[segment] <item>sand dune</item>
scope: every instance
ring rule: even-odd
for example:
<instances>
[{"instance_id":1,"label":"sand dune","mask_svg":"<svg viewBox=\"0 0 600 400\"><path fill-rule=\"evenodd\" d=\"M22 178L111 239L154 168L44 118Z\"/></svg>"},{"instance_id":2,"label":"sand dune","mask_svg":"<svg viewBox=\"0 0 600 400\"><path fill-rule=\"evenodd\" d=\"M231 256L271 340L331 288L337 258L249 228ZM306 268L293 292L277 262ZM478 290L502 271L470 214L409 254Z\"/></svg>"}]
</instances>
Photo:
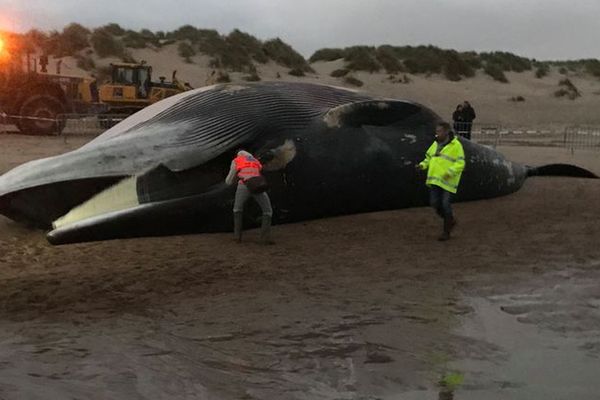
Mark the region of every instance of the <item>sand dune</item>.
<instances>
[{"instance_id":1,"label":"sand dune","mask_svg":"<svg viewBox=\"0 0 600 400\"><path fill-rule=\"evenodd\" d=\"M558 82L566 77L558 73L557 68L551 68L550 73L541 79L536 78L533 71L518 73L510 72L506 73L510 83L506 84L497 82L479 70L475 77L452 83L441 76L407 75L410 80L408 84L392 83L386 73L355 72L351 73L365 84L360 89L370 93L419 102L430 107L445 118L450 119L457 103L468 100L475 106L478 116L476 122L501 125L515 128L522 127L559 130L568 125L579 124L600 124L600 79L583 74L569 73L568 77L583 95L575 100L554 97L554 92L559 88ZM173 70L177 70L178 77L196 87L214 83L213 74L216 70L209 66L210 57L200 54L192 58L193 63L187 63L178 55L176 43L159 49L130 49L132 57L137 60L144 60L153 66L155 80L161 75L170 80ZM317 73L295 78L287 73L290 69L272 62L256 65L260 77L264 80L276 80L301 81L348 86L341 78L332 78L329 73L344 66L343 60L328 62L318 62L311 65ZM63 59L62 73L85 77L89 73L77 68L75 59L67 57ZM93 55L97 67L105 66L112 62L121 62L117 59L109 58L101 59ZM244 73L228 72L234 82L243 81ZM509 99L523 95L525 102L514 102ZM51 62L50 71L55 70Z\"/></svg>"}]
</instances>

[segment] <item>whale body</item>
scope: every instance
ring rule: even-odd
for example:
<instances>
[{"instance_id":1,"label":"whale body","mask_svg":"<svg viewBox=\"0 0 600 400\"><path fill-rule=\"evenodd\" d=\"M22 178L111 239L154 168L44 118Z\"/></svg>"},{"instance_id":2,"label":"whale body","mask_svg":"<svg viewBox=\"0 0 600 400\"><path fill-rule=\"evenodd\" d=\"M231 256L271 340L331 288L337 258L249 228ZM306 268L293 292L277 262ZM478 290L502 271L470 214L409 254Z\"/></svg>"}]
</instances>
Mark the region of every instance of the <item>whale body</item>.
<instances>
[{"instance_id":1,"label":"whale body","mask_svg":"<svg viewBox=\"0 0 600 400\"><path fill-rule=\"evenodd\" d=\"M49 230L48 240L55 244L144 236L226 231L231 230L234 187L223 184L231 161L239 147L248 150L263 162L265 175L269 183L276 224L347 214L421 206L428 204L424 178L415 174L415 164L421 161L434 138L435 126L443 120L427 107L410 101L380 98L344 88L304 83L278 82L217 85L185 92L156 103L133 115L75 151L23 164L0 177L0 214ZM508 161L495 150L460 138L465 152L466 164L456 201L485 199L509 194L519 189L527 177L544 171ZM552 173L593 177L588 171L567 166L555 166ZM245 215L247 225L255 224L260 215L256 206L249 201Z\"/></svg>"}]
</instances>

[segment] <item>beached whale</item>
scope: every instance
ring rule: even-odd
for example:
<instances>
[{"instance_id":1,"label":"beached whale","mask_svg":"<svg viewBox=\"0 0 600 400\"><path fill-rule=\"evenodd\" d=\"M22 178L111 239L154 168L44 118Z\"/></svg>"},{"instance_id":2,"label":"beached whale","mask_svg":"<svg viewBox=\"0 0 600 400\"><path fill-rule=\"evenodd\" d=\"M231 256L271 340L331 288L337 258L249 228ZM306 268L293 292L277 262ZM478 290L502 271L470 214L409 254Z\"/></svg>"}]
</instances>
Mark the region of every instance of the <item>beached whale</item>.
<instances>
[{"instance_id":1,"label":"beached whale","mask_svg":"<svg viewBox=\"0 0 600 400\"><path fill-rule=\"evenodd\" d=\"M55 244L129 237L230 230L234 188L223 183L236 150L243 146L263 161L274 208L274 223L283 223L338 215L427 205L427 191L422 178L416 175L414 165L422 159L433 138L435 125L442 120L429 109L413 102L378 98L347 89L306 83L267 82L238 85L218 85L190 91L163 100L135 114L75 151L21 165L0 177L0 214L50 230L48 240ZM536 169L510 162L492 149L463 140L467 165L456 201L490 198L508 194L519 189L527 176L544 173L591 176L587 171L567 166L555 166ZM257 213L245 212L248 225Z\"/></svg>"}]
</instances>

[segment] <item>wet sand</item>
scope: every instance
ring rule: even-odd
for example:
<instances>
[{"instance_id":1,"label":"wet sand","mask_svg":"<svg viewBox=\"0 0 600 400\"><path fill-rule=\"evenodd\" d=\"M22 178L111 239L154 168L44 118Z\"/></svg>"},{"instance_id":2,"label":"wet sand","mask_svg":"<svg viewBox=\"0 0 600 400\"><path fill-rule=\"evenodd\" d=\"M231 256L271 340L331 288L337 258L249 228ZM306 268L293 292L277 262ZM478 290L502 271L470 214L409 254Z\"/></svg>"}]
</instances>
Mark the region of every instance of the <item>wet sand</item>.
<instances>
[{"instance_id":1,"label":"wet sand","mask_svg":"<svg viewBox=\"0 0 600 400\"><path fill-rule=\"evenodd\" d=\"M350 216L275 227L277 246L260 247L256 230L247 232L245 244L237 245L225 234L136 239L56 247L47 244L42 233L0 217L0 399L436 399L441 378L453 372L465 380L455 390L455 399L591 399L600 391L596 372L600 367L600 246L600 181L562 178L534 178L517 194L497 199L455 205L460 224L453 241L441 244L434 240L440 225L430 210L424 208ZM0 134L0 173L26 160L77 148L85 138L35 138ZM572 155L512 147L501 149L512 159L534 164ZM580 154L585 167L600 171L600 157Z\"/></svg>"}]
</instances>

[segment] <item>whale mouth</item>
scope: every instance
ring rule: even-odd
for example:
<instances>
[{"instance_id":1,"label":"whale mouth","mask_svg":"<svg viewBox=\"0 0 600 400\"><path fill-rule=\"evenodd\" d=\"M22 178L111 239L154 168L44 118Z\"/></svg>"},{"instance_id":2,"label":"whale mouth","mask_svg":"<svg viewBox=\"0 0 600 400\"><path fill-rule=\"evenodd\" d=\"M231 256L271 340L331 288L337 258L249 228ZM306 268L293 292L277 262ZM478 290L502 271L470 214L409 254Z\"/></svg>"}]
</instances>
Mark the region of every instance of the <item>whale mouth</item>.
<instances>
[{"instance_id":1,"label":"whale mouth","mask_svg":"<svg viewBox=\"0 0 600 400\"><path fill-rule=\"evenodd\" d=\"M87 215L83 218L64 219L64 223L47 233L47 240L54 245L60 245L105 240L131 238L146 236L160 236L204 232L221 232L222 216L225 209L231 209L231 202L224 201L224 196L232 190L231 186L220 183L201 194L137 205L109 211L94 215ZM70 216L81 216L83 213L75 212Z\"/></svg>"},{"instance_id":2,"label":"whale mouth","mask_svg":"<svg viewBox=\"0 0 600 400\"><path fill-rule=\"evenodd\" d=\"M111 185L106 187L94 194L86 200L74 205L52 221L53 236L56 236L56 231L70 231L82 228L88 229L95 224L102 224L109 220L115 222L133 212L147 211L155 204L163 204L169 201L202 195L213 190L222 184L228 171L231 158L229 154L224 154L198 167L180 171L173 171L162 164L140 174L123 178Z\"/></svg>"},{"instance_id":3,"label":"whale mouth","mask_svg":"<svg viewBox=\"0 0 600 400\"><path fill-rule=\"evenodd\" d=\"M100 215L114 212L137 206L140 204L137 194L136 186L137 178L135 176L126 178L91 197L91 198L73 208L65 214L52 222L52 228L56 229L90 218Z\"/></svg>"},{"instance_id":4,"label":"whale mouth","mask_svg":"<svg viewBox=\"0 0 600 400\"><path fill-rule=\"evenodd\" d=\"M12 219L37 228L46 229L50 227L53 221L66 213L74 207L86 201L107 188L122 180L123 176L112 176L110 177L99 177L60 182L26 188L0 196L0 214Z\"/></svg>"}]
</instances>

